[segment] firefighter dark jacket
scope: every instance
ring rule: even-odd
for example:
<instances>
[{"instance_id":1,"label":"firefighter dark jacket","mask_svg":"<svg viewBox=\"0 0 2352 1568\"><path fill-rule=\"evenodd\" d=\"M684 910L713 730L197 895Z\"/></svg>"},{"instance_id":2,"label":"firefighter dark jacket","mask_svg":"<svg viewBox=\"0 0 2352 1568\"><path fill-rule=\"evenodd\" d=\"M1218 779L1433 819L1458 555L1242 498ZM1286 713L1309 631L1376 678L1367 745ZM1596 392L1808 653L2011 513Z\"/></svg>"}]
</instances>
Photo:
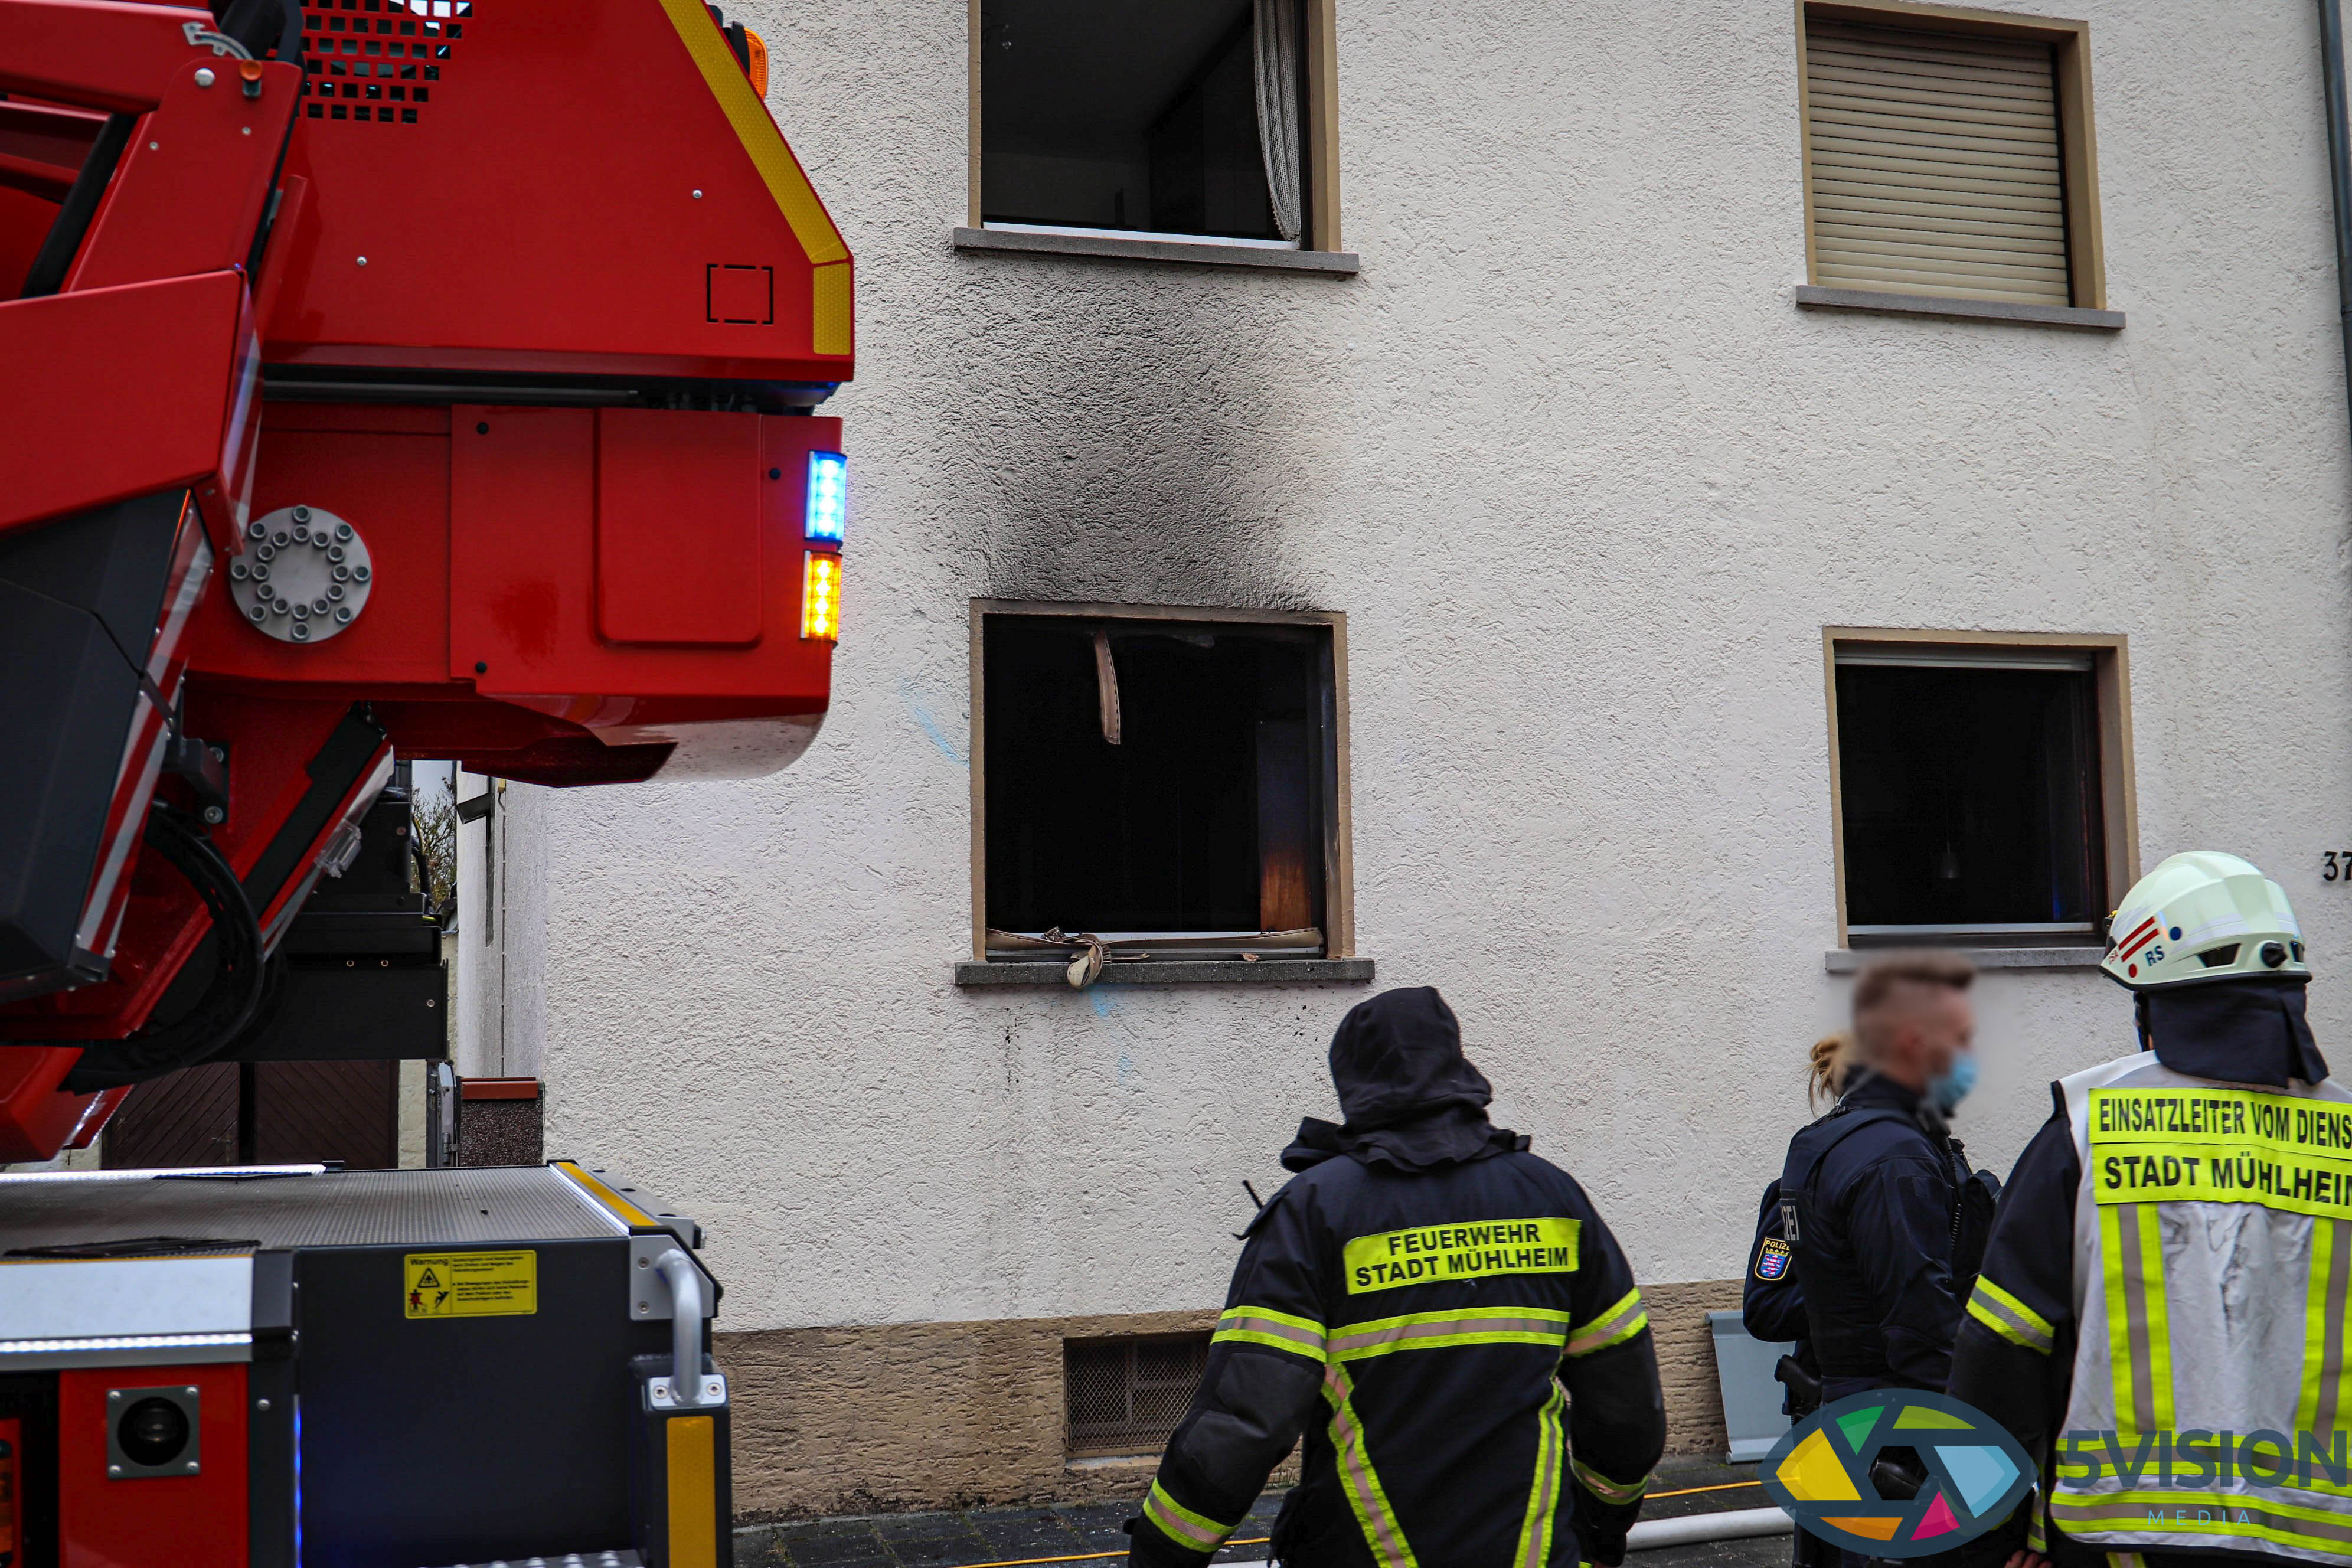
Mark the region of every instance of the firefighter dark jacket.
<instances>
[{"instance_id":1,"label":"firefighter dark jacket","mask_svg":"<svg viewBox=\"0 0 2352 1568\"><path fill-rule=\"evenodd\" d=\"M1655 1359L1641 1299L1623 1255L1577 1182L1486 1120L1489 1085L1462 1054L1457 1023L1433 989L1387 992L1352 1009L1334 1037L1330 1061L1346 1122L1307 1121L1284 1162L1297 1173L1251 1225L1194 1402L1171 1440L1134 1532L1131 1563L1196 1565L1227 1540L1303 1432L1303 1472L1273 1528L1274 1555L1299 1568L1566 1568L1585 1560L1616 1563L1665 1434Z\"/></svg>"}]
</instances>

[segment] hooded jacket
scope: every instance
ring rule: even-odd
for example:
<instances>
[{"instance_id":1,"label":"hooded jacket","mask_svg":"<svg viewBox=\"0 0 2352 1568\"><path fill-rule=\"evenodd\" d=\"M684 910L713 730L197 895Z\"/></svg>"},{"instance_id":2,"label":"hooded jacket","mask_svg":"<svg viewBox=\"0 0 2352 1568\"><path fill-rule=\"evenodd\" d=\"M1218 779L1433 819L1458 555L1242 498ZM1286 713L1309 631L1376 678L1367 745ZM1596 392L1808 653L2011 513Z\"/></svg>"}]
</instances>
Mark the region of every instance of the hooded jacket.
<instances>
[{"instance_id":1,"label":"hooded jacket","mask_svg":"<svg viewBox=\"0 0 2352 1568\"><path fill-rule=\"evenodd\" d=\"M1577 1183L1486 1119L1491 1087L1463 1054L1455 1017L1433 989L1390 991L1353 1008L1334 1035L1329 1063L1345 1121L1306 1120L1282 1162L1297 1173L1250 1225L1195 1400L1171 1439L1134 1531L1130 1563L1195 1565L1222 1546L1303 1434L1302 1472L1274 1528L1274 1554L1298 1568L1567 1568L1585 1560L1616 1563L1664 1436L1663 1405L1647 1320L1623 1255Z\"/></svg>"}]
</instances>

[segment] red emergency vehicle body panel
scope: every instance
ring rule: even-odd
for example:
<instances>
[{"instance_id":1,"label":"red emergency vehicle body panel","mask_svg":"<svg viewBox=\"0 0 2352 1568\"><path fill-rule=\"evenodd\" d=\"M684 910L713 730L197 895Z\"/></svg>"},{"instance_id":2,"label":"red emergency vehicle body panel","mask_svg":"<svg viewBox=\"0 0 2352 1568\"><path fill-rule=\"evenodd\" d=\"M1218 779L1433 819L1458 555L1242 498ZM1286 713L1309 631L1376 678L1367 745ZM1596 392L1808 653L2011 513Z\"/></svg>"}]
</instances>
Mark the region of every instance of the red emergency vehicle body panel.
<instances>
[{"instance_id":1,"label":"red emergency vehicle body panel","mask_svg":"<svg viewBox=\"0 0 2352 1568\"><path fill-rule=\"evenodd\" d=\"M271 176L299 98L304 74L289 63L262 64L257 97L247 97L234 61L182 47L187 57L173 73L158 105L144 118L126 150L65 286L68 292L242 266L247 260L271 192Z\"/></svg>"},{"instance_id":2,"label":"red emergency vehicle body panel","mask_svg":"<svg viewBox=\"0 0 2352 1568\"><path fill-rule=\"evenodd\" d=\"M699 0L597 0L552 5L527 0L476 0L456 17L437 6L363 0L357 9L308 2L306 49L313 66L285 171L310 183L312 200L289 236L289 279L263 331L271 364L837 382L850 375L849 251Z\"/></svg>"},{"instance_id":3,"label":"red emergency vehicle body panel","mask_svg":"<svg viewBox=\"0 0 2352 1568\"><path fill-rule=\"evenodd\" d=\"M238 551L239 501L249 483L259 366L242 275L226 270L0 303L0 385L16 389L0 426L0 531L181 485L196 486L216 552Z\"/></svg>"},{"instance_id":4,"label":"red emergency vehicle body panel","mask_svg":"<svg viewBox=\"0 0 2352 1568\"><path fill-rule=\"evenodd\" d=\"M242 279L304 77L291 63L263 63L250 97L233 60L189 42L186 26L211 27L208 11L71 0L0 0L0 89L70 100L73 109L28 104L9 121L26 154L41 151L37 133L92 109L135 114L138 121L58 295L0 302L0 384L38 392L16 399L18 416L0 422L0 470L11 478L0 505L2 529L185 482L198 486L217 550L237 552L258 360ZM45 204L13 215L25 228L7 247L29 255L54 212Z\"/></svg>"},{"instance_id":5,"label":"red emergency vehicle body panel","mask_svg":"<svg viewBox=\"0 0 2352 1568\"><path fill-rule=\"evenodd\" d=\"M5 55L0 57L0 91L58 100L95 110L138 114L155 107L174 72L194 55L184 30L190 24L209 31L216 24L209 10L109 0L0 0L0 37L6 40Z\"/></svg>"},{"instance_id":6,"label":"red emergency vehicle body panel","mask_svg":"<svg viewBox=\"0 0 2352 1568\"><path fill-rule=\"evenodd\" d=\"M67 1370L58 1373L58 1473L60 1568L245 1568L248 1551L248 1426L246 1402L247 1367L241 1363ZM200 1469L195 1475L116 1479L108 1476L109 1391L165 1386L195 1387L201 1392L196 1447Z\"/></svg>"},{"instance_id":7,"label":"red emergency vehicle body panel","mask_svg":"<svg viewBox=\"0 0 2352 1568\"><path fill-rule=\"evenodd\" d=\"M33 260L106 116L96 111L15 100L0 101L0 300L16 299Z\"/></svg>"},{"instance_id":8,"label":"red emergency vehicle body panel","mask_svg":"<svg viewBox=\"0 0 2352 1568\"><path fill-rule=\"evenodd\" d=\"M369 604L345 631L320 644L280 644L245 624L226 595L210 595L198 614L192 678L197 689L371 700L402 756L457 757L483 771L529 777L506 750L570 742L591 783L613 762L643 777L648 760L599 752L675 743L664 776L772 769L778 761L736 753L748 726L796 726L803 744L828 701L832 643L799 636L809 453L840 447L841 422L823 417L643 410L268 404L265 415L257 516L299 502L334 513L357 529L375 562ZM542 782L574 782L541 764Z\"/></svg>"}]
</instances>

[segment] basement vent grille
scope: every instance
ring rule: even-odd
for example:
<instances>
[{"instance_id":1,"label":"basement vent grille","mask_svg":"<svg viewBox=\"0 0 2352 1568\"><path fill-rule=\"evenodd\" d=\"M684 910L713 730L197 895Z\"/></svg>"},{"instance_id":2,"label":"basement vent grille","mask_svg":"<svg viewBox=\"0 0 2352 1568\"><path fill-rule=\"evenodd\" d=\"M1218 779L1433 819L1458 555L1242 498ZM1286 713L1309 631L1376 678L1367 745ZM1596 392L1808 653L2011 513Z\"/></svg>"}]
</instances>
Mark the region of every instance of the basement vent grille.
<instances>
[{"instance_id":1,"label":"basement vent grille","mask_svg":"<svg viewBox=\"0 0 2352 1568\"><path fill-rule=\"evenodd\" d=\"M1205 1333L1065 1341L1065 1383L1067 1404L1066 1448L1069 1457L1158 1456L1189 1406L1206 1362L1211 1336Z\"/></svg>"},{"instance_id":2,"label":"basement vent grille","mask_svg":"<svg viewBox=\"0 0 2352 1568\"><path fill-rule=\"evenodd\" d=\"M303 113L309 119L362 123L415 124L462 46L474 9L473 0L304 0L306 75Z\"/></svg>"}]
</instances>

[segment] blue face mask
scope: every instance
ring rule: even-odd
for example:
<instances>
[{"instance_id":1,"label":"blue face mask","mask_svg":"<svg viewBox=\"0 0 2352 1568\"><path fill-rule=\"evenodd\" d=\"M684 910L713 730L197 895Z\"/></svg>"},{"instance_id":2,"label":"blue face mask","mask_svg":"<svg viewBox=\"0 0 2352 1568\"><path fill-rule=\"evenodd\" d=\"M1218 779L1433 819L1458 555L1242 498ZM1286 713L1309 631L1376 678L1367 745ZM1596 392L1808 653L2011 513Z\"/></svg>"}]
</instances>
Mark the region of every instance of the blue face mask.
<instances>
[{"instance_id":1,"label":"blue face mask","mask_svg":"<svg viewBox=\"0 0 2352 1568\"><path fill-rule=\"evenodd\" d=\"M1940 1111L1948 1116L1966 1098L1977 1084L1978 1065L1972 1052L1964 1051L1956 1055L1950 1067L1945 1073L1931 1079L1927 1087L1928 1097Z\"/></svg>"}]
</instances>

